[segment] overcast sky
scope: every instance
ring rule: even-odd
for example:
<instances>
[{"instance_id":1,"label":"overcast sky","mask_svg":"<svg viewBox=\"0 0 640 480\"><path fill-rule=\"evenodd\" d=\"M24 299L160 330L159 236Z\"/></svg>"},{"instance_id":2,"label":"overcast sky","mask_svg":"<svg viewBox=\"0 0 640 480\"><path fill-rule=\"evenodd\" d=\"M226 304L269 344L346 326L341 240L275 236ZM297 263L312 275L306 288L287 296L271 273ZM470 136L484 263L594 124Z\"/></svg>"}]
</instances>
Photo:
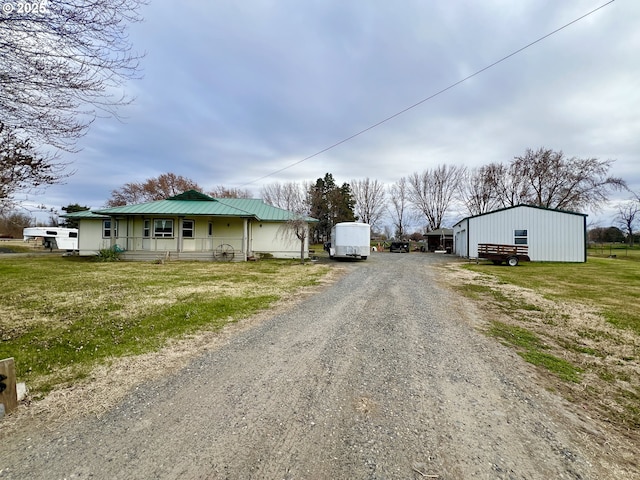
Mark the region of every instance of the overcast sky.
<instances>
[{"instance_id":1,"label":"overcast sky","mask_svg":"<svg viewBox=\"0 0 640 480\"><path fill-rule=\"evenodd\" d=\"M530 148L546 147L572 156L616 160L610 174L624 178L635 192L640 192L640 1L618 0L500 63L367 132L309 160L288 167L435 94L606 3L606 0L467 0L229 0L174 2L152 0L141 10L145 21L131 28L134 50L145 52L143 77L126 85L135 102L121 111L124 120L98 118L80 144L81 152L64 156L76 173L63 185L51 187L35 201L57 208L74 202L94 208L103 206L115 188L170 172L195 180L207 191L219 185L249 189L258 197L262 186L272 182L314 181L329 171L339 183L368 177L389 185L404 176L443 164L477 167L492 162L506 162Z\"/></svg>"}]
</instances>

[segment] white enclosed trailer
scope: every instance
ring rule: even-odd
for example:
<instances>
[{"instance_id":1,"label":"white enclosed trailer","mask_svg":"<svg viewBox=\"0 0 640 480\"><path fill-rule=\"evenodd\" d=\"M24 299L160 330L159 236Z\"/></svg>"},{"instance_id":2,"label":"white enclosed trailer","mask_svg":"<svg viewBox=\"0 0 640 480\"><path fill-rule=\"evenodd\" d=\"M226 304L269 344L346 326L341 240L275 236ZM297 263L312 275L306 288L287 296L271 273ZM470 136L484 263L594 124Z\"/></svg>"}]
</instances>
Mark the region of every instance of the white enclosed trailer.
<instances>
[{"instance_id":1,"label":"white enclosed trailer","mask_svg":"<svg viewBox=\"0 0 640 480\"><path fill-rule=\"evenodd\" d=\"M34 238L42 238L42 243L45 248L53 249L57 249L69 251L78 251L78 229L74 228L52 227L28 227L23 230L24 241Z\"/></svg>"},{"instance_id":2,"label":"white enclosed trailer","mask_svg":"<svg viewBox=\"0 0 640 480\"><path fill-rule=\"evenodd\" d=\"M346 222L337 223L332 229L331 242L329 252L331 258L350 258L366 260L370 251L370 225L364 223Z\"/></svg>"}]
</instances>

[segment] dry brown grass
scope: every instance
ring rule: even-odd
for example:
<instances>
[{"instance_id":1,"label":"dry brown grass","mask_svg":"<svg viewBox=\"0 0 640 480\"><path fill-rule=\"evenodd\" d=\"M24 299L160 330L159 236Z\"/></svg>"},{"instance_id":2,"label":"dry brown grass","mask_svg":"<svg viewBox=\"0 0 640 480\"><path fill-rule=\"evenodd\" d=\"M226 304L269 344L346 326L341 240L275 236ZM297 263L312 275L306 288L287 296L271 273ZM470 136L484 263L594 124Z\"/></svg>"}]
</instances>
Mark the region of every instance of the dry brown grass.
<instances>
[{"instance_id":1,"label":"dry brown grass","mask_svg":"<svg viewBox=\"0 0 640 480\"><path fill-rule=\"evenodd\" d=\"M582 370L579 383L565 382L543 370L539 370L541 380L546 388L559 392L590 415L596 416L626 433L636 430L640 421L640 405L638 397L640 390L640 338L634 331L618 328L607 321L594 306L573 301L556 301L548 299L539 291L502 282L494 276L465 269L459 264L450 264L443 271L447 283L451 288L464 291L464 285L482 285L499 294L498 298L493 294L472 295L483 311L475 327L485 332L489 330L493 321L500 321L532 332L543 340L546 351L568 362ZM502 295L506 300L500 301Z\"/></svg>"}]
</instances>

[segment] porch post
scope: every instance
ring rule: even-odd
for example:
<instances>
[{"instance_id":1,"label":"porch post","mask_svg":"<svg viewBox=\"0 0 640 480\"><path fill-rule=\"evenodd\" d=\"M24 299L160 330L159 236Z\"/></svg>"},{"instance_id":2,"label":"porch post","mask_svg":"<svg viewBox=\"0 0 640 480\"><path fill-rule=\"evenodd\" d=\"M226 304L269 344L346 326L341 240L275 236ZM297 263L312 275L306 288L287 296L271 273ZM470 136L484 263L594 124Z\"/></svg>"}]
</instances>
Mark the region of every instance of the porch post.
<instances>
[{"instance_id":1,"label":"porch post","mask_svg":"<svg viewBox=\"0 0 640 480\"><path fill-rule=\"evenodd\" d=\"M127 217L127 221L126 222L127 226L126 235L125 245L122 247L126 250L130 250L131 248L131 234L135 231L134 228L133 221L134 223L133 217Z\"/></svg>"},{"instance_id":2,"label":"porch post","mask_svg":"<svg viewBox=\"0 0 640 480\"><path fill-rule=\"evenodd\" d=\"M250 246L249 233L249 221L246 217L243 221L243 260L247 262L249 248Z\"/></svg>"},{"instance_id":3,"label":"porch post","mask_svg":"<svg viewBox=\"0 0 640 480\"><path fill-rule=\"evenodd\" d=\"M178 223L177 227L178 231L177 242L177 252L182 252L183 246L183 235L182 237L183 232L182 225L184 217L178 217Z\"/></svg>"},{"instance_id":4,"label":"porch post","mask_svg":"<svg viewBox=\"0 0 640 480\"><path fill-rule=\"evenodd\" d=\"M112 249L115 247L116 243L116 235L117 221L115 217L111 215L110 220L111 225L110 234L110 248Z\"/></svg>"}]
</instances>

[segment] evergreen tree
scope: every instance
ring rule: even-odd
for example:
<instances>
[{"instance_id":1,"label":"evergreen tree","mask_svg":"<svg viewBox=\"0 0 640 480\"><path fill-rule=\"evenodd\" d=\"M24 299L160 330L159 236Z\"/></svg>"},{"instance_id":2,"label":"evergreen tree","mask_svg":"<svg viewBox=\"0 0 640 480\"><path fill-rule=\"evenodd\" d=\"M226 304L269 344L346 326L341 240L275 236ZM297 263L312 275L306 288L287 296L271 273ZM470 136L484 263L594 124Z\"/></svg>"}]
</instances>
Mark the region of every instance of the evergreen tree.
<instances>
[{"instance_id":1,"label":"evergreen tree","mask_svg":"<svg viewBox=\"0 0 640 480\"><path fill-rule=\"evenodd\" d=\"M89 206L82 206L76 203L77 204L70 204L66 206L61 208L66 214L90 210ZM65 218L64 222L64 226L68 228L78 228L79 221L74 219Z\"/></svg>"},{"instance_id":2,"label":"evergreen tree","mask_svg":"<svg viewBox=\"0 0 640 480\"><path fill-rule=\"evenodd\" d=\"M355 201L350 184L345 182L337 191L337 197L334 206L334 223L345 222L352 222L357 220L354 211L355 205Z\"/></svg>"},{"instance_id":3,"label":"evergreen tree","mask_svg":"<svg viewBox=\"0 0 640 480\"><path fill-rule=\"evenodd\" d=\"M355 201L352 194L350 185L346 182L340 187L338 187L331 173L326 173L324 178L319 178L311 188L309 192L310 204L310 215L320 221L312 227L311 238L314 243L321 243L329 240L332 228L336 223L356 220L354 212Z\"/></svg>"}]
</instances>

